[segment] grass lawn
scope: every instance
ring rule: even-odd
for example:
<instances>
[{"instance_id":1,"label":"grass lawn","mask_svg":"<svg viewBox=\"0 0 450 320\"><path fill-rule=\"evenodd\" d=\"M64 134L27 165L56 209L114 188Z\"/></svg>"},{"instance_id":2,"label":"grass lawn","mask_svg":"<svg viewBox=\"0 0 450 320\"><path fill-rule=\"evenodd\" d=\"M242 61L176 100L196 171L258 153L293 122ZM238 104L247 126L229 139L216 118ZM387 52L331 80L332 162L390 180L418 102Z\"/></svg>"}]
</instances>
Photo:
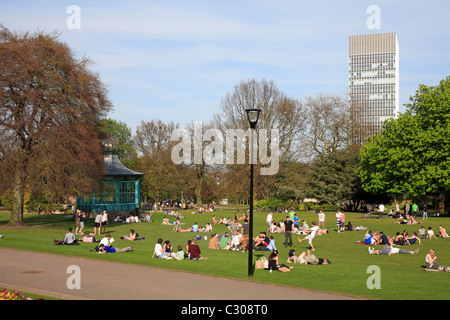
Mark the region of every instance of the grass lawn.
<instances>
[{"instance_id":1,"label":"grass lawn","mask_svg":"<svg viewBox=\"0 0 450 320\"><path fill-rule=\"evenodd\" d=\"M251 281L264 282L378 299L421 299L450 299L450 274L442 272L426 272L421 268L425 263L425 257L431 247L435 249L440 263L445 266L450 266L450 239L422 239L422 243L403 247L410 250L421 249L418 255L397 254L390 256L368 255L367 246L355 243L363 238L365 231L354 231L341 233L331 230L336 227L334 212L327 212L325 226L330 230L329 234L318 236L314 239L316 257L331 259L331 265L305 265L291 264L295 268L289 273L276 272L270 273L266 270L256 270ZM131 245L136 249L132 253L100 255L90 251L97 244L89 243L82 243L78 246L58 246L53 244L52 238L63 239L68 227L75 229L75 222L71 215L46 215L26 214L24 217L26 225L34 227L16 229L0 228L0 234L5 235L0 240L0 247L4 247L105 260L160 267L241 279L247 279L247 253L207 249L208 240L198 241L203 255L209 259L205 261L180 261L151 258L156 240L161 237L165 240L170 240L175 250L180 244L184 250L188 240L196 236L192 232L172 233L173 226L161 225L164 213L154 213L152 217L153 223L109 223L107 230L115 239L114 246L120 248ZM421 225L401 225L391 218L375 219L362 219L361 213L346 213L346 222L351 221L354 226L364 226L374 231L382 231L389 236L407 229L410 235L419 229ZM190 211L183 212L182 227L186 228L197 222L202 227L216 214L216 218L234 216L234 209L192 215ZM430 217L423 224L426 230L430 225L438 235L438 225L443 225L450 233L450 218ZM381 289L368 289L367 282L372 273L368 271L368 266L379 266ZM285 263L290 248L284 248L284 234L274 234L281 263ZM254 213L254 236L261 231L267 231L265 220L267 213ZM128 235L131 228L147 240L131 242L119 239L123 235ZM308 249L308 241L299 243L296 238L305 236L293 235L294 247L297 255ZM311 227L311 221L317 221L317 214L309 212L297 212L301 220L306 220ZM0 211L0 227L9 221L10 213ZM93 230L93 219L88 219L85 223L85 234ZM222 234L228 229L223 225L213 225L214 231ZM267 257L271 252L256 251L254 255L254 260L263 255ZM285 218L286 214L276 213L273 218L277 221ZM210 233L197 233L209 239ZM422 221L420 216L417 221Z\"/></svg>"}]
</instances>

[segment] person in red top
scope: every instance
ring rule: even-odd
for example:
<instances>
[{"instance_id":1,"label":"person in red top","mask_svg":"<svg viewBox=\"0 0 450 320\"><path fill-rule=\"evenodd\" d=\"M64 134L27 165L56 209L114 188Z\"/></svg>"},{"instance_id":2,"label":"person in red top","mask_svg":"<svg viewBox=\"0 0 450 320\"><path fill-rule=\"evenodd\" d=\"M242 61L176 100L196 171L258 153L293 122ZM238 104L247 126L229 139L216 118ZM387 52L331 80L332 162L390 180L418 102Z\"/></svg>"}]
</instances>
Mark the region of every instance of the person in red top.
<instances>
[{"instance_id":1,"label":"person in red top","mask_svg":"<svg viewBox=\"0 0 450 320\"><path fill-rule=\"evenodd\" d=\"M193 239L191 243L188 248L189 256L190 260L203 260L203 259L207 260L207 258L203 257L200 256L201 252L200 247L196 244L197 240Z\"/></svg>"}]
</instances>

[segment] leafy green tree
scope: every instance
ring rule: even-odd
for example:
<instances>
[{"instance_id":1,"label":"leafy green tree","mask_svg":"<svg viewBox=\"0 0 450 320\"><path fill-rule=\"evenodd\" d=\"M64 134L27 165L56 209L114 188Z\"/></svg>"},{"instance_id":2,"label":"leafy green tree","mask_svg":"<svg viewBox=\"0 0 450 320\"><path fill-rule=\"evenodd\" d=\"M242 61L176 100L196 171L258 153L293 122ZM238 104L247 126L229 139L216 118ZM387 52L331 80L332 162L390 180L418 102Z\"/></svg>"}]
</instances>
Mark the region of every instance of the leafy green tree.
<instances>
[{"instance_id":1,"label":"leafy green tree","mask_svg":"<svg viewBox=\"0 0 450 320\"><path fill-rule=\"evenodd\" d=\"M131 130L126 124L126 123L109 118L110 119L104 119L98 122L97 129L103 137L112 137L117 145L117 149L118 156L121 162L127 167L132 168L136 165L135 162L137 153L136 152L133 145L133 138Z\"/></svg>"},{"instance_id":2,"label":"leafy green tree","mask_svg":"<svg viewBox=\"0 0 450 320\"><path fill-rule=\"evenodd\" d=\"M357 175L361 178L363 188L367 191L375 193L384 192L415 197L427 195L437 197L439 201L439 210L441 214L448 213L448 200L450 189L450 77L448 77L435 86L429 86L421 85L414 96L410 98L411 103L406 105L407 111L396 119L386 121L380 134L376 135L363 146Z\"/></svg>"},{"instance_id":3,"label":"leafy green tree","mask_svg":"<svg viewBox=\"0 0 450 320\"><path fill-rule=\"evenodd\" d=\"M318 199L321 203L338 204L344 204L352 210L356 210L363 198L364 194L360 192L360 182L356 174L358 162L359 147L353 147L351 148L334 150L327 154L319 155L311 164L310 173L308 177L308 196Z\"/></svg>"}]
</instances>

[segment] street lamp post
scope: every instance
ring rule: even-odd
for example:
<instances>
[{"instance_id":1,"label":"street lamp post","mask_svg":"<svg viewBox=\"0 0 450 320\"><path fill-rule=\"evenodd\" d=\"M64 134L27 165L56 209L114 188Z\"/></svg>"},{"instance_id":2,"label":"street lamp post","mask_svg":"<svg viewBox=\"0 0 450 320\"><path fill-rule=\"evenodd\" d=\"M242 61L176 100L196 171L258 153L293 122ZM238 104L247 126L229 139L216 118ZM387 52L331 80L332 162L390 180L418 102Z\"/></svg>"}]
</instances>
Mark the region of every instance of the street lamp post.
<instances>
[{"instance_id":1,"label":"street lamp post","mask_svg":"<svg viewBox=\"0 0 450 320\"><path fill-rule=\"evenodd\" d=\"M246 111L251 130L251 144L250 148L251 152L250 157L250 206L249 219L250 217L249 226L249 232L248 255L248 278L253 276L253 216L253 172L254 160L253 162L254 155L254 151L253 144L254 146L253 137L254 131L256 127L257 121L258 123L259 114L261 110L256 108L252 108L244 110Z\"/></svg>"}]
</instances>

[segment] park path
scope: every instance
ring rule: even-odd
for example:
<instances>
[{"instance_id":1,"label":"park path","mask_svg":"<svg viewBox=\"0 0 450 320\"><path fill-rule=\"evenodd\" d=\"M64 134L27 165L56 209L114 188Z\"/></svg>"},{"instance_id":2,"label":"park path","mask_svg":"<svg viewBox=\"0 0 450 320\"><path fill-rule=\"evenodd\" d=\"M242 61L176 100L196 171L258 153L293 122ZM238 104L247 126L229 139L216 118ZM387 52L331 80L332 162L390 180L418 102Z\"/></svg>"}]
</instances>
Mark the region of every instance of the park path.
<instances>
[{"instance_id":1,"label":"park path","mask_svg":"<svg viewBox=\"0 0 450 320\"><path fill-rule=\"evenodd\" d=\"M242 300L240 301L265 299L272 300L347 300L358 299L354 297L253 282L163 269L158 268L97 260L44 253L0 248L0 287L69 300ZM69 289L67 284L69 278L74 275L73 270L68 270L68 266L78 266L80 271L80 288ZM69 285L76 282L69 281Z\"/></svg>"}]
</instances>

